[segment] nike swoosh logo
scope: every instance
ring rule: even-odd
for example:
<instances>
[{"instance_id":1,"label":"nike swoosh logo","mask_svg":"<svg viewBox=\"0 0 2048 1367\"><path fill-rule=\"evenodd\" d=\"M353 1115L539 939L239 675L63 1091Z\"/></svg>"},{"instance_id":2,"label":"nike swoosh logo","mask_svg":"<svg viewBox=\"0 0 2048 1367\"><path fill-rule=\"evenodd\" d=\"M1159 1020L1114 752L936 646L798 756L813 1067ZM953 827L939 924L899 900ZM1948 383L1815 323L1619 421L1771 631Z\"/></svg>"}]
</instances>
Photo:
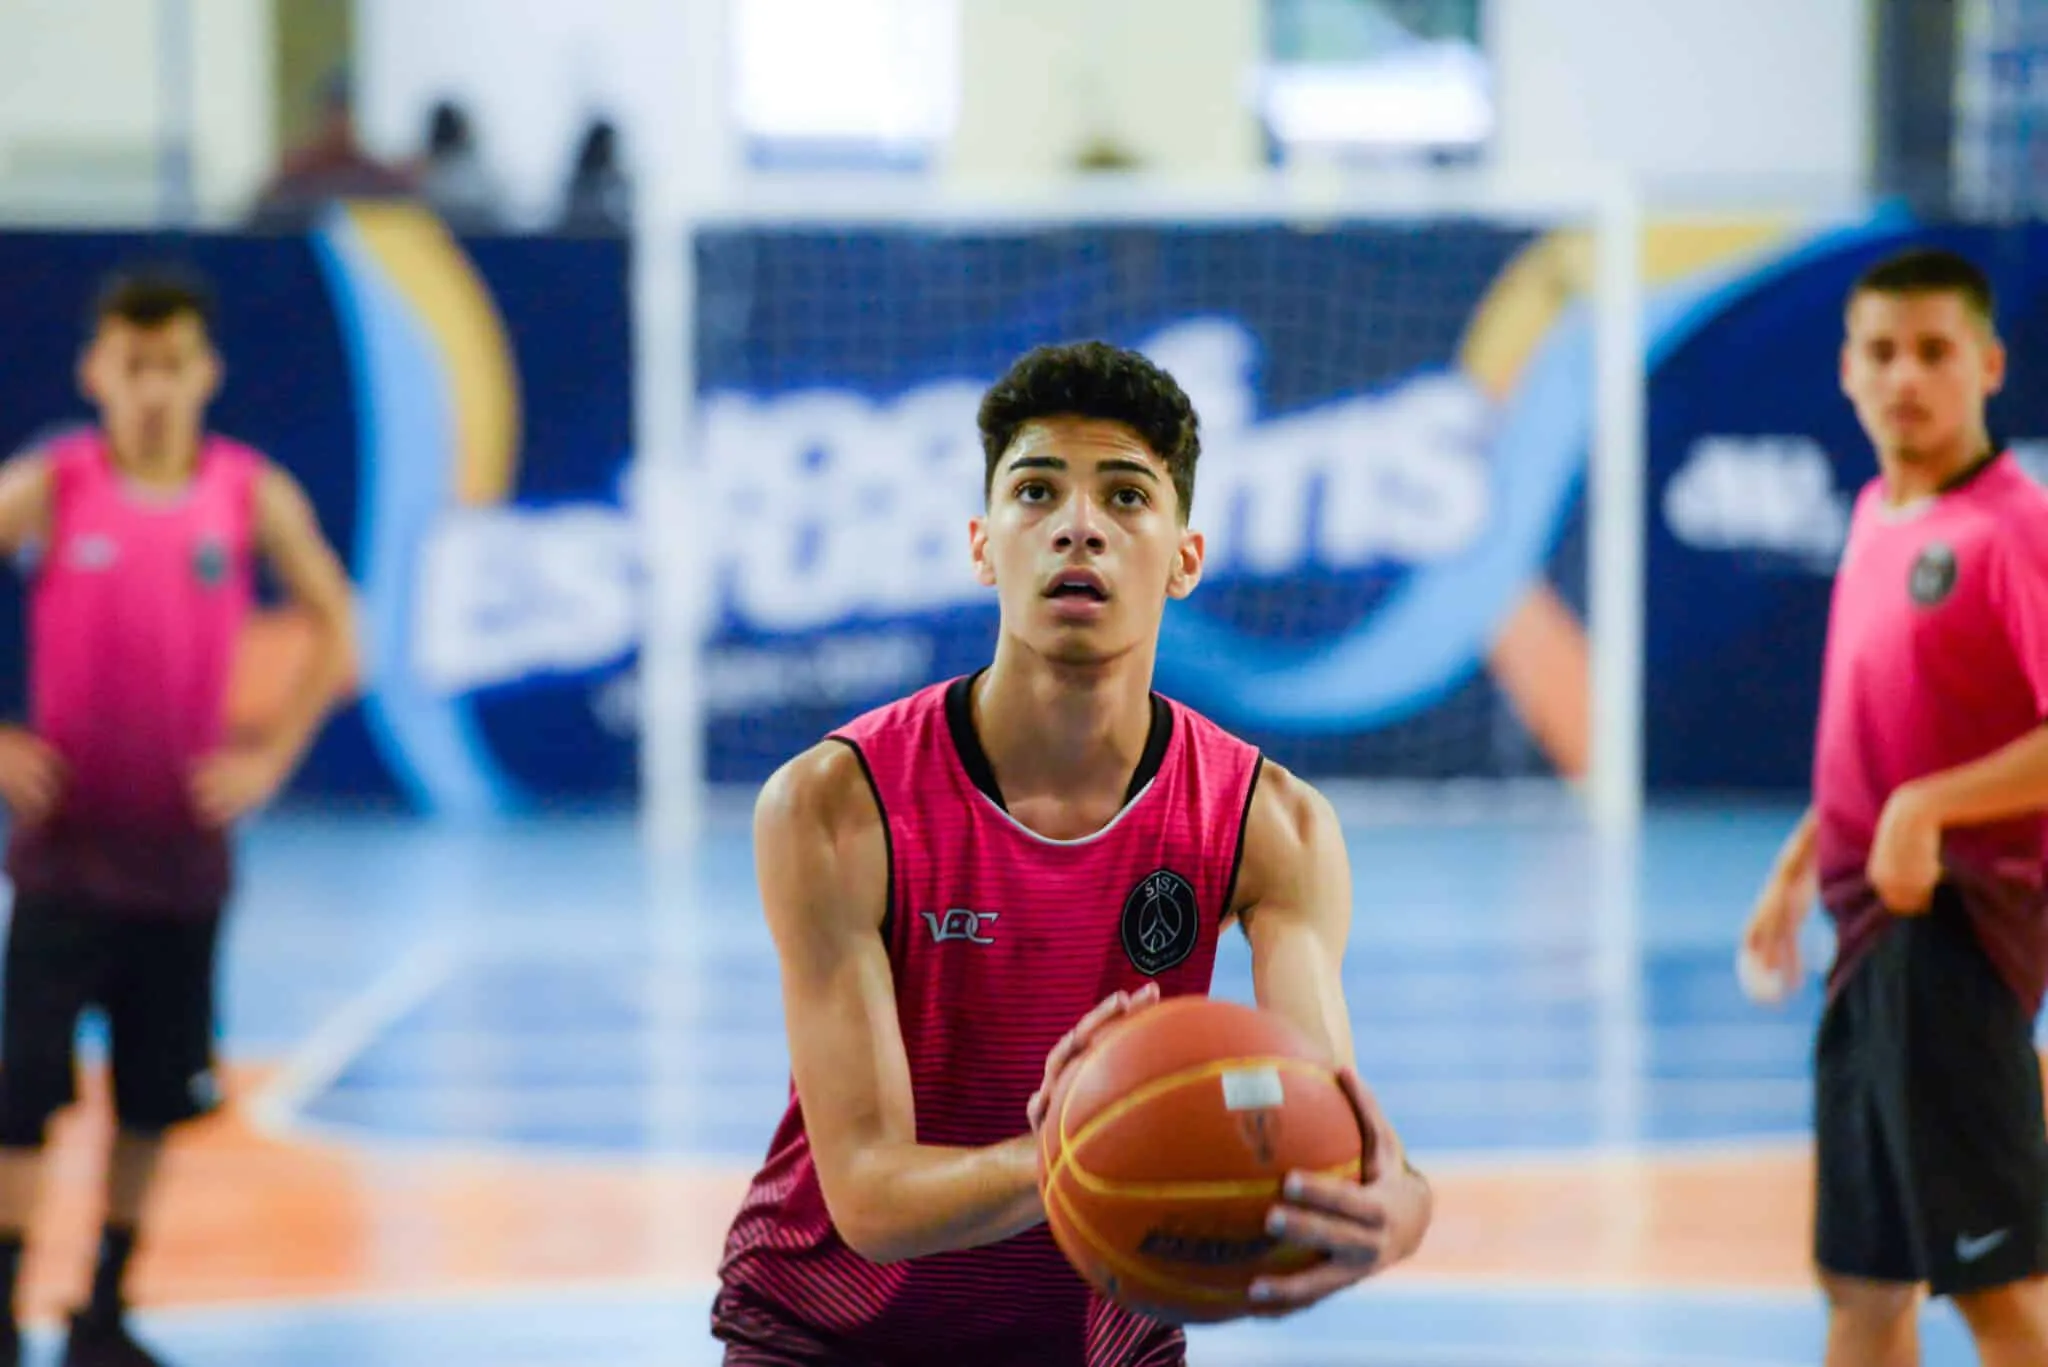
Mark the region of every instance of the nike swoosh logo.
<instances>
[{"instance_id":1,"label":"nike swoosh logo","mask_svg":"<svg viewBox=\"0 0 2048 1367\"><path fill-rule=\"evenodd\" d=\"M2001 1230L1976 1238L1958 1235L1955 1246L1957 1258L1964 1262L1973 1262L1981 1258L2004 1243L2009 1236L2009 1230Z\"/></svg>"}]
</instances>

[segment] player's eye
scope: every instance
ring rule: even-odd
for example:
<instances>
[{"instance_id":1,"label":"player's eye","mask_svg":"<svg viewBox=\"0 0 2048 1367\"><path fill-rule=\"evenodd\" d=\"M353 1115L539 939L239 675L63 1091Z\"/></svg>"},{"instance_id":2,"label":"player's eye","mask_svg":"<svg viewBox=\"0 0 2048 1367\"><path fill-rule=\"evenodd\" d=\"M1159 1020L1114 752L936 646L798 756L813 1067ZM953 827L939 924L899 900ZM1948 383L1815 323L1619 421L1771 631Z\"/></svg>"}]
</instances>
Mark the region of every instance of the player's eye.
<instances>
[{"instance_id":1,"label":"player's eye","mask_svg":"<svg viewBox=\"0 0 2048 1367\"><path fill-rule=\"evenodd\" d=\"M1114 505L1123 509L1141 508L1149 504L1150 498L1144 490L1134 485L1125 485L1112 491L1111 500Z\"/></svg>"},{"instance_id":2,"label":"player's eye","mask_svg":"<svg viewBox=\"0 0 2048 1367\"><path fill-rule=\"evenodd\" d=\"M1051 488L1041 481L1033 480L1021 483L1015 488L1013 496L1022 502L1031 503L1041 502L1051 497Z\"/></svg>"}]
</instances>

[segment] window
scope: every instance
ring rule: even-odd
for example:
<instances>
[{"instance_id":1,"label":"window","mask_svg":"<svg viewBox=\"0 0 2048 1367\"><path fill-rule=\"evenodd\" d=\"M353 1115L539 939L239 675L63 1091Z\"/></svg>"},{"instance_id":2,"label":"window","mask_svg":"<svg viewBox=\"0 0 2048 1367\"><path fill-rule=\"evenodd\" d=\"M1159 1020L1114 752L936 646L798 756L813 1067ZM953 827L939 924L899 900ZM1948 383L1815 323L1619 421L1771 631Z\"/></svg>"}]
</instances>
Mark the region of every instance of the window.
<instances>
[{"instance_id":1,"label":"window","mask_svg":"<svg viewBox=\"0 0 2048 1367\"><path fill-rule=\"evenodd\" d=\"M733 7L735 123L755 165L830 167L922 166L951 135L957 118L960 38L957 0L745 0Z\"/></svg>"},{"instance_id":2,"label":"window","mask_svg":"<svg viewBox=\"0 0 2048 1367\"><path fill-rule=\"evenodd\" d=\"M1412 157L1475 154L1491 139L1495 117L1491 68L1481 40L1482 0L1265 0L1266 60L1259 84L1259 104L1276 160L1309 150L1344 156Z\"/></svg>"}]
</instances>

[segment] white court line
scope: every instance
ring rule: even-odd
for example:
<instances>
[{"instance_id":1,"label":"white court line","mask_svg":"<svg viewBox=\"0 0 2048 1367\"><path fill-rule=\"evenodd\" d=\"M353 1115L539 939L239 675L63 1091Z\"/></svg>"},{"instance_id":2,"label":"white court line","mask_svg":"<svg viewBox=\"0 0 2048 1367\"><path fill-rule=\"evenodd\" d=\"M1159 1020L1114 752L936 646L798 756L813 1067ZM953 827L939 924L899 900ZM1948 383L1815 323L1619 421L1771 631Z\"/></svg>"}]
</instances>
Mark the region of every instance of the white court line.
<instances>
[{"instance_id":1,"label":"white court line","mask_svg":"<svg viewBox=\"0 0 2048 1367\"><path fill-rule=\"evenodd\" d=\"M319 1024L289 1056L281 1071L252 1099L246 1111L256 1130L278 1138L293 1128L300 1107L329 1086L384 1032L438 990L454 972L461 958L447 941L430 941L404 956Z\"/></svg>"}]
</instances>

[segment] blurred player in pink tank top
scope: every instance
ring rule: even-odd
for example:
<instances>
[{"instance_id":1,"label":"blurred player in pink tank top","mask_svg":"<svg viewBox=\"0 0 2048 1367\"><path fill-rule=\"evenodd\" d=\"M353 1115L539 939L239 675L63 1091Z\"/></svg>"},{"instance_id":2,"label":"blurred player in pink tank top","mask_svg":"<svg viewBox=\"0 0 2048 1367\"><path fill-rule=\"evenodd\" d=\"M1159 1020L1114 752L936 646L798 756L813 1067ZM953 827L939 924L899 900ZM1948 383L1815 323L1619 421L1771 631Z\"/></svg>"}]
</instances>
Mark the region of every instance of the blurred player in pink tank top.
<instances>
[{"instance_id":1,"label":"blurred player in pink tank top","mask_svg":"<svg viewBox=\"0 0 2048 1367\"><path fill-rule=\"evenodd\" d=\"M1798 928L1817 897L1835 923L1836 949L1814 1056L1817 1175L1814 1252L1831 1308L1827 1367L1889 1367L1916 1362L1919 1292L1951 1298L1971 1328L1986 1367L2048 1364L2048 1134L2033 1028L2048 975L2048 918L2044 834L2048 810L2048 496L1989 438L1985 408L2005 377L1991 284L1975 265L1949 252L1920 249L1876 265L1857 284L1848 303L1840 379L1877 454L1878 474L1858 498L1836 582L1825 653L1811 808L1793 832L1750 920L1743 951L1773 975L1796 972Z\"/></svg>"},{"instance_id":2,"label":"blurred player in pink tank top","mask_svg":"<svg viewBox=\"0 0 2048 1367\"><path fill-rule=\"evenodd\" d=\"M0 1075L0 1367L20 1360L14 1295L47 1120L73 1098L73 1043L81 1010L96 1004L108 1015L117 1131L108 1174L107 1211L89 1304L73 1317L64 1360L68 1367L144 1367L156 1361L127 1332L123 1281L166 1130L213 1109L214 956L231 880L228 828L274 794L292 771L346 680L353 654L349 585L295 480L250 449L203 431L204 412L220 380L204 289L181 275L147 272L113 279L101 297L79 377L102 422L17 456L0 471L0 550L32 556L29 614L29 725L0 729L0 792L12 814L7 867L15 892L6 948ZM228 691L261 554L311 628L311 661L291 697L261 737L227 735Z\"/></svg>"},{"instance_id":3,"label":"blurred player in pink tank top","mask_svg":"<svg viewBox=\"0 0 2048 1367\"><path fill-rule=\"evenodd\" d=\"M756 804L756 860L766 916L777 947L794 1076L790 1107L728 1237L712 1319L730 1367L855 1364L865 1367L1171 1367L1186 1360L1181 1332L1101 1299L1064 1261L1043 1226L1034 1137L1048 1094L1106 1024L1169 995L1207 993L1218 936L1234 925L1248 937L1259 1004L1290 1017L1342 1070L1378 1142L1376 1170L1365 1184L1307 1175L1271 1215L1273 1235L1329 1254L1328 1262L1260 1289L1271 1314L1301 1309L1411 1255L1430 1222L1433 1199L1371 1095L1357 1080L1341 974L1353 896L1341 831L1329 804L1307 784L1150 686L1163 610L1199 582L1204 540L1187 525L1199 445L1196 414L1178 383L1138 353L1087 342L1028 353L984 397L979 422L986 463L986 512L971 522L969 553L1000 606L999 640L989 667L857 718L772 776Z\"/></svg>"}]
</instances>

